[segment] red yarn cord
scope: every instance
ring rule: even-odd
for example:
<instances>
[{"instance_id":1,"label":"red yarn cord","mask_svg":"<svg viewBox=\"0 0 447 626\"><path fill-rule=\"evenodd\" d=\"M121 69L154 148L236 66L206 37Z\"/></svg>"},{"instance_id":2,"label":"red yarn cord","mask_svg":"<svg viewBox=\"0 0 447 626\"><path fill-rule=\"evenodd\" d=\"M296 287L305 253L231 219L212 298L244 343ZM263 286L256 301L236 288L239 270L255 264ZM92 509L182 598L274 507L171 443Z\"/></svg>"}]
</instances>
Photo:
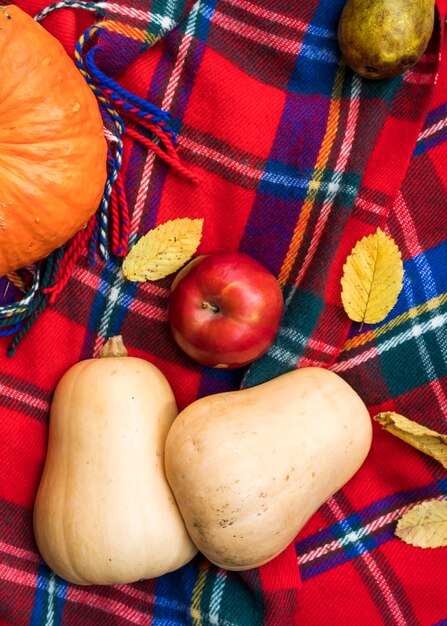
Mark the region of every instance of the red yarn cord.
<instances>
[{"instance_id":1,"label":"red yarn cord","mask_svg":"<svg viewBox=\"0 0 447 626\"><path fill-rule=\"evenodd\" d=\"M164 130L147 118L143 118L132 115L130 115L133 121L146 128L159 138L165 147L167 152L174 158L178 158L178 155L174 146L173 141L171 138Z\"/></svg>"},{"instance_id":2,"label":"red yarn cord","mask_svg":"<svg viewBox=\"0 0 447 626\"><path fill-rule=\"evenodd\" d=\"M168 153L175 157L176 154L172 138L163 129L159 122L158 124L153 121L153 117L151 114L141 115L141 109L124 106L125 102L121 100L114 100L114 104L126 117L131 119L136 125L140 125L150 130L163 142ZM110 96L112 93L110 89L103 89L104 93Z\"/></svg>"},{"instance_id":3,"label":"red yarn cord","mask_svg":"<svg viewBox=\"0 0 447 626\"><path fill-rule=\"evenodd\" d=\"M127 254L130 231L130 214L122 174L120 169L115 184L120 210L120 225L121 229L119 246L117 253L120 256L124 256Z\"/></svg>"},{"instance_id":4,"label":"red yarn cord","mask_svg":"<svg viewBox=\"0 0 447 626\"><path fill-rule=\"evenodd\" d=\"M170 152L165 152L161 147L143 135L135 129L127 127L125 132L130 137L143 144L144 145L177 171L181 175L195 183L199 183L199 177L183 165L180 160L177 152L171 143L171 148L166 149Z\"/></svg>"},{"instance_id":5,"label":"red yarn cord","mask_svg":"<svg viewBox=\"0 0 447 626\"><path fill-rule=\"evenodd\" d=\"M54 285L43 290L45 294L50 294L49 303L53 304L57 297L66 285L71 277L74 266L82 251L86 249L87 243L91 237L94 229L96 218L94 214L90 219L86 227L77 233L72 239L68 245L64 255L62 259Z\"/></svg>"},{"instance_id":6,"label":"red yarn cord","mask_svg":"<svg viewBox=\"0 0 447 626\"><path fill-rule=\"evenodd\" d=\"M199 182L199 177L182 164L177 151L171 139L165 131L150 120L137 116L130 115L134 123L138 123L152 132L161 142L165 149L139 132L136 128L126 127L126 134L146 147L172 167L181 175L195 183ZM118 256L127 255L130 230L130 214L121 171L119 171L111 193L110 200L111 232L112 252ZM68 245L60 265L54 286L43 289L45 294L50 294L49 303L53 303L69 281L75 264L80 255L85 248L93 233L96 219L96 214L89 221L87 227L76 234ZM127 114L131 113L126 109Z\"/></svg>"},{"instance_id":7,"label":"red yarn cord","mask_svg":"<svg viewBox=\"0 0 447 626\"><path fill-rule=\"evenodd\" d=\"M200 179L199 177L182 164L172 139L166 131L158 124L152 121L153 116L149 114L145 116L140 115L141 109L124 106L125 102L118 99L114 99L114 106L121 111L124 116L131 120L135 126L141 125L151 131L154 135L158 137L164 146L165 150L140 133L136 128L129 128L126 123L126 134L138 141L144 145L176 170L180 175L184 176L193 182L198 183ZM112 92L109 88L102 89L106 95L110 96Z\"/></svg>"},{"instance_id":8,"label":"red yarn cord","mask_svg":"<svg viewBox=\"0 0 447 626\"><path fill-rule=\"evenodd\" d=\"M128 242L130 230L130 223L129 210L121 170L118 174L113 187L110 202L111 230L112 252L118 256L124 256L128 250Z\"/></svg>"}]
</instances>

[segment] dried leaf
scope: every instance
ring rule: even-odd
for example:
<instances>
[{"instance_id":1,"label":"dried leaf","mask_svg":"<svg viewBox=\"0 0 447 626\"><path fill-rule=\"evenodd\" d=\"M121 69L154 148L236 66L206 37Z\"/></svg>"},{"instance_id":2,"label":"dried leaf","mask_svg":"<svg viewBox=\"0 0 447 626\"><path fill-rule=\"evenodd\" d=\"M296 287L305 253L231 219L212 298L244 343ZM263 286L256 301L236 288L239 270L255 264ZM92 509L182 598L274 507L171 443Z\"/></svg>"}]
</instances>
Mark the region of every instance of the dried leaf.
<instances>
[{"instance_id":1,"label":"dried leaf","mask_svg":"<svg viewBox=\"0 0 447 626\"><path fill-rule=\"evenodd\" d=\"M373 419L380 423L384 429L412 446L422 452L432 457L440 463L447 469L447 435L440 434L401 415L393 412L384 412L376 415Z\"/></svg>"},{"instance_id":2,"label":"dried leaf","mask_svg":"<svg viewBox=\"0 0 447 626\"><path fill-rule=\"evenodd\" d=\"M203 219L178 218L162 224L148 232L133 246L123 262L122 270L125 277L129 280L139 282L150 280L158 280L175 272L183 266L195 253L201 241L203 225Z\"/></svg>"},{"instance_id":3,"label":"dried leaf","mask_svg":"<svg viewBox=\"0 0 447 626\"><path fill-rule=\"evenodd\" d=\"M346 261L341 281L342 291L341 297L344 308L347 314L353 321L371 324L377 323L383 320L395 305L403 283L403 265L399 249L392 238L379 229L373 234L365 237L356 244Z\"/></svg>"},{"instance_id":4,"label":"dried leaf","mask_svg":"<svg viewBox=\"0 0 447 626\"><path fill-rule=\"evenodd\" d=\"M395 532L396 536L405 542L414 546L425 548L435 548L447 546L447 501L430 500L417 505L413 507L402 516L398 521Z\"/></svg>"}]
</instances>

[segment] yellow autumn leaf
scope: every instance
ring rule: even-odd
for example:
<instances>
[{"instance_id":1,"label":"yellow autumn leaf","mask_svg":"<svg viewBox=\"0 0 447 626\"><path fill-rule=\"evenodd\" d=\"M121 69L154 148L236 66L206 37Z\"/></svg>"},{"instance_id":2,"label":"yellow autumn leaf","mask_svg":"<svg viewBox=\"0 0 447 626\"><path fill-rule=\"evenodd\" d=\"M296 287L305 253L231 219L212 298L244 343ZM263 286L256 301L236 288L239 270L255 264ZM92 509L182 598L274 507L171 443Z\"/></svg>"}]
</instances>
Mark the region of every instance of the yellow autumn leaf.
<instances>
[{"instance_id":1,"label":"yellow autumn leaf","mask_svg":"<svg viewBox=\"0 0 447 626\"><path fill-rule=\"evenodd\" d=\"M395 305L403 283L403 265L400 251L393 239L380 229L373 234L365 237L357 243L346 260L341 281L342 291L341 295L343 306L347 314L352 321L374 324L383 320Z\"/></svg>"},{"instance_id":2,"label":"yellow autumn leaf","mask_svg":"<svg viewBox=\"0 0 447 626\"><path fill-rule=\"evenodd\" d=\"M424 548L435 548L447 546L447 501L429 500L414 506L401 517L398 522L395 531L396 536L405 542L414 546Z\"/></svg>"},{"instance_id":3,"label":"yellow autumn leaf","mask_svg":"<svg viewBox=\"0 0 447 626\"><path fill-rule=\"evenodd\" d=\"M384 429L420 451L430 456L437 461L447 469L447 436L439 433L415 422L397 413L391 412L383 412L376 415L373 419L379 423Z\"/></svg>"},{"instance_id":4,"label":"yellow autumn leaf","mask_svg":"<svg viewBox=\"0 0 447 626\"><path fill-rule=\"evenodd\" d=\"M124 275L128 280L138 282L161 279L175 272L188 262L196 251L201 241L204 219L177 218L164 223L153 229L138 240L128 253L123 263L122 270Z\"/></svg>"}]
</instances>

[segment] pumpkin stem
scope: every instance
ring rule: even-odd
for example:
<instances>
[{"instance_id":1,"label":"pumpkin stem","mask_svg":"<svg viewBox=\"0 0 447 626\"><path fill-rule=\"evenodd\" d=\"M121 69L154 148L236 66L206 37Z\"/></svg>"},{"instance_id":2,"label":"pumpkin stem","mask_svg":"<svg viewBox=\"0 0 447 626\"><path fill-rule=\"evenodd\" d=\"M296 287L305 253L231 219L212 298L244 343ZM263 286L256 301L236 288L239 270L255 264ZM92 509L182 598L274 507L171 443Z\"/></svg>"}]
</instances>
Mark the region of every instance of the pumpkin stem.
<instances>
[{"instance_id":1,"label":"pumpkin stem","mask_svg":"<svg viewBox=\"0 0 447 626\"><path fill-rule=\"evenodd\" d=\"M99 352L99 358L118 357L124 357L128 356L128 352L124 345L123 340L121 335L119 335L110 337L107 341L102 347Z\"/></svg>"}]
</instances>

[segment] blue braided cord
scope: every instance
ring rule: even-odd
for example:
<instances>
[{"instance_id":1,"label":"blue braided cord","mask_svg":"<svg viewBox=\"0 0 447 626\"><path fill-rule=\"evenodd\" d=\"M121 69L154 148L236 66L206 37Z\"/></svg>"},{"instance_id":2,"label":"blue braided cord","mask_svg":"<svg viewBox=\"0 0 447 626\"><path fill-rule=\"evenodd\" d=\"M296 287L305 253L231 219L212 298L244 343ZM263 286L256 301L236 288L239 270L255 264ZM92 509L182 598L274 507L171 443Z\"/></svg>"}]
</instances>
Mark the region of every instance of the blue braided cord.
<instances>
[{"instance_id":1,"label":"blue braided cord","mask_svg":"<svg viewBox=\"0 0 447 626\"><path fill-rule=\"evenodd\" d=\"M20 342L36 320L45 309L46 308L49 297L45 294L36 304L32 312L24 321L19 327L19 329L13 340L9 346L7 350L8 356L12 357L14 354Z\"/></svg>"},{"instance_id":2,"label":"blue braided cord","mask_svg":"<svg viewBox=\"0 0 447 626\"><path fill-rule=\"evenodd\" d=\"M92 34L95 34L98 30L96 26L92 26L86 30L84 36L76 43L75 50L75 62L78 68L99 101L107 111L116 129L117 138L120 140L122 135L125 131L124 123L117 111L112 107L108 99L103 94L92 77L87 68L83 59L82 51L82 47Z\"/></svg>"},{"instance_id":3,"label":"blue braided cord","mask_svg":"<svg viewBox=\"0 0 447 626\"><path fill-rule=\"evenodd\" d=\"M66 8L79 8L97 13L101 17L105 15L105 12L93 2L86 2L75 0L64 0L66 1L56 2L49 5L37 14L34 18L35 21L40 21L52 12L59 9Z\"/></svg>"},{"instance_id":4,"label":"blue braided cord","mask_svg":"<svg viewBox=\"0 0 447 626\"><path fill-rule=\"evenodd\" d=\"M89 244L88 249L88 260L91 265L96 265L96 261L95 256L97 251L99 247L100 233L101 231L100 226L100 222L97 215L95 224ZM109 177L113 176L113 172L117 169L116 160L109 145L107 159L108 178ZM107 202L107 206L101 207L106 209L109 207Z\"/></svg>"},{"instance_id":5,"label":"blue braided cord","mask_svg":"<svg viewBox=\"0 0 447 626\"><path fill-rule=\"evenodd\" d=\"M24 298L17 302L15 302L0 308L0 326L8 326L12 324L26 316L29 309L35 299L38 295L41 282L40 275L40 269L38 265L35 269L35 273L32 286Z\"/></svg>"},{"instance_id":6,"label":"blue braided cord","mask_svg":"<svg viewBox=\"0 0 447 626\"><path fill-rule=\"evenodd\" d=\"M96 261L95 256L97 250L99 237L99 223L97 218L95 224L89 244L88 253L88 260L91 266L96 265Z\"/></svg>"},{"instance_id":7,"label":"blue braided cord","mask_svg":"<svg viewBox=\"0 0 447 626\"><path fill-rule=\"evenodd\" d=\"M47 305L49 297L47 293L44 293L44 289L53 285L57 278L58 270L66 247L61 247L55 251L45 259L35 265L35 274L33 286L28 293L25 299L15 305L17 310L13 316L9 315L2 320L2 309L0 312L0 327L8 327L7 330L0 331L0 334L5 335L16 333L7 351L8 355L12 356L23 337ZM19 308L26 301L26 307ZM10 306L3 309L11 309Z\"/></svg>"},{"instance_id":8,"label":"blue braided cord","mask_svg":"<svg viewBox=\"0 0 447 626\"><path fill-rule=\"evenodd\" d=\"M115 154L114 156L111 148L110 145L108 149L107 162L107 167L109 174L113 173L116 169L117 165L116 160L117 160Z\"/></svg>"},{"instance_id":9,"label":"blue braided cord","mask_svg":"<svg viewBox=\"0 0 447 626\"><path fill-rule=\"evenodd\" d=\"M132 104L136 107L141 110L141 115L152 115L154 123L168 123L172 121L169 112L165 111L148 101L125 89L104 73L98 68L94 60L94 56L97 48L93 47L85 56L85 62L89 72L90 76L94 79L96 83L107 88L112 92L111 96L116 99L120 99L128 102ZM169 128L166 132L173 132ZM129 109L131 105L128 105Z\"/></svg>"},{"instance_id":10,"label":"blue braided cord","mask_svg":"<svg viewBox=\"0 0 447 626\"><path fill-rule=\"evenodd\" d=\"M0 330L0 336L8 336L13 334L17 332L23 322L19 321L14 325L10 327L4 328Z\"/></svg>"},{"instance_id":11,"label":"blue braided cord","mask_svg":"<svg viewBox=\"0 0 447 626\"><path fill-rule=\"evenodd\" d=\"M113 123L117 140L114 166L108 173L105 188L99 209L99 231L97 240L94 237L95 245L99 239L99 249L102 257L105 261L109 258L108 247L108 208L113 186L115 182L122 164L122 154L123 150L122 135L125 131L124 123L120 116L100 91L85 65L82 55L82 45L81 40L77 41L76 48L75 61L78 68L81 72L92 90L100 102L106 110L110 119ZM93 34L98 30L96 26L92 26L84 33L84 43Z\"/></svg>"},{"instance_id":12,"label":"blue braided cord","mask_svg":"<svg viewBox=\"0 0 447 626\"><path fill-rule=\"evenodd\" d=\"M102 258L106 261L109 257L108 244L108 202L103 201L100 206L99 219L98 223L99 225L99 238L98 236L99 243L97 244Z\"/></svg>"},{"instance_id":13,"label":"blue braided cord","mask_svg":"<svg viewBox=\"0 0 447 626\"><path fill-rule=\"evenodd\" d=\"M107 212L113 187L122 164L123 143L122 144L121 136L116 144L115 153L113 164L109 170L106 182L105 189L100 206L100 218L99 241L99 245L104 259L108 259L107 246L107 224L108 226ZM103 249L105 245L105 255Z\"/></svg>"},{"instance_id":14,"label":"blue braided cord","mask_svg":"<svg viewBox=\"0 0 447 626\"><path fill-rule=\"evenodd\" d=\"M108 247L108 210L113 187L115 183L122 164L123 145L122 136L125 132L124 122L112 103L119 100L119 106L140 117L150 117L151 121L159 125L168 135L171 139L175 141L175 133L167 124L171 119L169 113L160 109L151 103L128 91L122 87L98 68L95 62L95 53L99 46L95 46L83 56L83 49L86 42L94 35L102 32L107 36L111 32L100 26L94 25L85 31L84 35L76 44L75 60L76 64L99 101L104 121L109 121L114 129L113 133L117 139L113 164L108 167L108 173L105 188L99 209L99 226L95 230L90 249L90 256L94 256L94 251L98 246L102 257L106 260L109 258Z\"/></svg>"},{"instance_id":15,"label":"blue braided cord","mask_svg":"<svg viewBox=\"0 0 447 626\"><path fill-rule=\"evenodd\" d=\"M45 309L48 303L49 295L43 291L46 287L52 287L57 279L58 272L65 250L65 245L56 250L38 264L44 268L43 274L41 280L41 290L37 292L36 296L32 302L26 313L23 317L23 322L19 327L18 331L10 345L7 352L8 356L13 356L17 347L27 332L36 320Z\"/></svg>"},{"instance_id":16,"label":"blue braided cord","mask_svg":"<svg viewBox=\"0 0 447 626\"><path fill-rule=\"evenodd\" d=\"M113 180L117 176L119 168L119 164L113 152L114 152L113 148L116 143L121 146L123 145L119 137L116 142L113 139L109 139L108 151L107 154L107 179ZM100 229L97 217L89 244L88 255L88 260L91 265L95 265L96 263L95 255L97 251L98 247ZM107 109L100 103L100 108L104 123L107 124L108 120L113 122ZM110 202L111 193L107 205L107 209Z\"/></svg>"},{"instance_id":17,"label":"blue braided cord","mask_svg":"<svg viewBox=\"0 0 447 626\"><path fill-rule=\"evenodd\" d=\"M118 142L120 138L116 124L109 111L104 105L101 101L98 102L100 111L103 121L105 127L116 137Z\"/></svg>"}]
</instances>

